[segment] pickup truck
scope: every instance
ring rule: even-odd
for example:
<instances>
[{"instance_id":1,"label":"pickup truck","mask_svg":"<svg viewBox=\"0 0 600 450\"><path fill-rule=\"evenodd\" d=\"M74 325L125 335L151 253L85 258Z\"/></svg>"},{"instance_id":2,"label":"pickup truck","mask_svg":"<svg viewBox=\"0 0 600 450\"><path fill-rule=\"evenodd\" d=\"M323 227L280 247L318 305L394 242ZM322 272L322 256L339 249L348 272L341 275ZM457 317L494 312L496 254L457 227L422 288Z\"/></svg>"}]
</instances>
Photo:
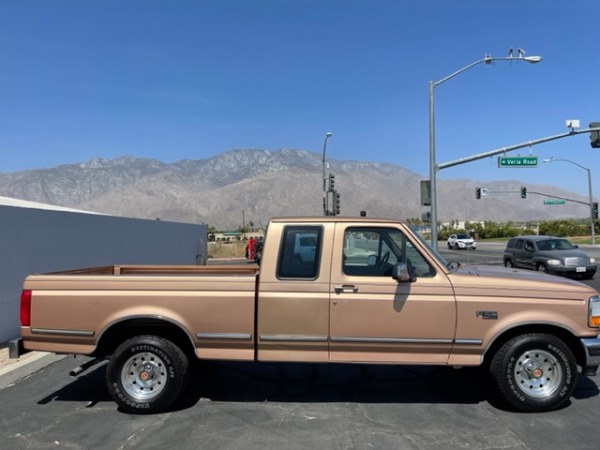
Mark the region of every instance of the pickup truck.
<instances>
[{"instance_id":1,"label":"pickup truck","mask_svg":"<svg viewBox=\"0 0 600 450\"><path fill-rule=\"evenodd\" d=\"M13 343L13 354L32 350L93 356L89 363L107 360L106 385L112 397L123 411L151 413L166 410L180 397L188 381L192 359L282 362L483 366L498 397L514 410L545 411L558 408L569 400L575 386L579 365L584 376L594 376L600 363L600 297L597 291L579 282L546 274L496 266L462 265L448 262L403 221L371 218L311 217L307 218L274 218L269 222L260 264L191 266L153 266L119 265L31 275L25 279L21 300L21 337ZM315 251L307 252L300 243L309 240Z\"/></svg>"}]
</instances>

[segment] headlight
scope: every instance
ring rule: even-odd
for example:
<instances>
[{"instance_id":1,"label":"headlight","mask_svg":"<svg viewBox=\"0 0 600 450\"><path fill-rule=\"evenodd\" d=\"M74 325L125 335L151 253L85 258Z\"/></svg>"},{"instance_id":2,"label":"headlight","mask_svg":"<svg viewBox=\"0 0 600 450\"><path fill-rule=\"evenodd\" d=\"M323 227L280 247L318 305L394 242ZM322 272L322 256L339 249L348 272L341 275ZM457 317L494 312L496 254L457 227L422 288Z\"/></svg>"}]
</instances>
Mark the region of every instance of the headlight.
<instances>
[{"instance_id":1,"label":"headlight","mask_svg":"<svg viewBox=\"0 0 600 450\"><path fill-rule=\"evenodd\" d=\"M600 296L594 296L589 299L588 320L588 325L591 327L600 327Z\"/></svg>"},{"instance_id":2,"label":"headlight","mask_svg":"<svg viewBox=\"0 0 600 450\"><path fill-rule=\"evenodd\" d=\"M594 257L590 257L589 260L591 264L595 263L596 262Z\"/></svg>"},{"instance_id":3,"label":"headlight","mask_svg":"<svg viewBox=\"0 0 600 450\"><path fill-rule=\"evenodd\" d=\"M561 261L556 259L549 259L547 262L548 265L556 266L557 265L561 265Z\"/></svg>"}]
</instances>

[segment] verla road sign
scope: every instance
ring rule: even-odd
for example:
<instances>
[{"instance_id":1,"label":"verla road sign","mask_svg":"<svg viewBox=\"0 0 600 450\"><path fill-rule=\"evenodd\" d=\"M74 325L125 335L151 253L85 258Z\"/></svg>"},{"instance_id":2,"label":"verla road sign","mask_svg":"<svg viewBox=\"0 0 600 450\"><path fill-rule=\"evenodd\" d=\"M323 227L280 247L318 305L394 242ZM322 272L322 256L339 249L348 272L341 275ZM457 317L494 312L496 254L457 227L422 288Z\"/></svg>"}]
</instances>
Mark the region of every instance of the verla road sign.
<instances>
[{"instance_id":1,"label":"verla road sign","mask_svg":"<svg viewBox=\"0 0 600 450\"><path fill-rule=\"evenodd\" d=\"M538 156L529 156L527 157L498 157L498 167L502 168L511 167L537 167L538 163Z\"/></svg>"}]
</instances>

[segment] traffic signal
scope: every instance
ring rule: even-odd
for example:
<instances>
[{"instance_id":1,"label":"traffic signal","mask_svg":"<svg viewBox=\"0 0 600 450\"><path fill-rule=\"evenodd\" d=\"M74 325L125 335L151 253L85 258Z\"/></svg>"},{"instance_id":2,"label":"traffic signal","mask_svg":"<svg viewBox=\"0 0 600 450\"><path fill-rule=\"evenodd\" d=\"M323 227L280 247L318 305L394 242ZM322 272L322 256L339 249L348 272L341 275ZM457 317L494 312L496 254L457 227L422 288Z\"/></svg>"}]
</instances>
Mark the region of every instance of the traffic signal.
<instances>
[{"instance_id":1,"label":"traffic signal","mask_svg":"<svg viewBox=\"0 0 600 450\"><path fill-rule=\"evenodd\" d=\"M329 191L332 192L334 191L335 187L335 175L331 173L329 175Z\"/></svg>"},{"instance_id":2,"label":"traffic signal","mask_svg":"<svg viewBox=\"0 0 600 450\"><path fill-rule=\"evenodd\" d=\"M521 198L525 199L527 196L527 188L525 187L521 187Z\"/></svg>"},{"instance_id":3,"label":"traffic signal","mask_svg":"<svg viewBox=\"0 0 600 450\"><path fill-rule=\"evenodd\" d=\"M332 215L335 216L340 214L340 195L337 191L333 190L332 193Z\"/></svg>"},{"instance_id":4,"label":"traffic signal","mask_svg":"<svg viewBox=\"0 0 600 450\"><path fill-rule=\"evenodd\" d=\"M598 202L593 202L593 213L594 219L598 219L599 215Z\"/></svg>"},{"instance_id":5,"label":"traffic signal","mask_svg":"<svg viewBox=\"0 0 600 450\"><path fill-rule=\"evenodd\" d=\"M596 131L594 131L590 132L590 144L592 148L600 148L600 130ZM589 124L589 128L600 128L600 122L593 122Z\"/></svg>"},{"instance_id":6,"label":"traffic signal","mask_svg":"<svg viewBox=\"0 0 600 450\"><path fill-rule=\"evenodd\" d=\"M475 193L476 199L481 199L481 188L478 187L475 189Z\"/></svg>"}]
</instances>

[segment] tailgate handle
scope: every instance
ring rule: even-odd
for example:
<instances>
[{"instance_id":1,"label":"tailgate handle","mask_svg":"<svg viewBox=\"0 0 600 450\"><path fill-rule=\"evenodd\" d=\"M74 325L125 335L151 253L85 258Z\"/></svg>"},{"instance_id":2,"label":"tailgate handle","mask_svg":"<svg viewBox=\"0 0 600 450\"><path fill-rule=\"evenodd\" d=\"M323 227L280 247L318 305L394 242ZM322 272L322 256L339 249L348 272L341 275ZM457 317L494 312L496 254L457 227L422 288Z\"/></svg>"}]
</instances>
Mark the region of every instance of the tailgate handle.
<instances>
[{"instance_id":1,"label":"tailgate handle","mask_svg":"<svg viewBox=\"0 0 600 450\"><path fill-rule=\"evenodd\" d=\"M335 291L337 294L344 293L353 293L358 292L358 288L354 285L346 284L343 285L335 287Z\"/></svg>"}]
</instances>

